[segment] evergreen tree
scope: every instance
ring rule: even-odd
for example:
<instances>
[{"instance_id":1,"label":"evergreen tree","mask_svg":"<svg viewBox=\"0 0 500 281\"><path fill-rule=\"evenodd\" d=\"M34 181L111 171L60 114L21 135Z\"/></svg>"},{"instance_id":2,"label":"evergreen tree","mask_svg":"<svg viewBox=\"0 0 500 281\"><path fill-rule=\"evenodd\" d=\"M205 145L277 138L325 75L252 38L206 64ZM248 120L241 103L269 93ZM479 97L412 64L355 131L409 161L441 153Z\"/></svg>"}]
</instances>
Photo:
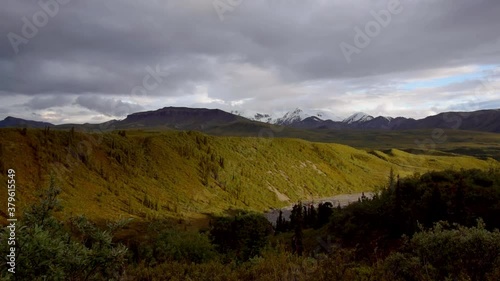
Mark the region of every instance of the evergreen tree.
<instances>
[{"instance_id":1,"label":"evergreen tree","mask_svg":"<svg viewBox=\"0 0 500 281\"><path fill-rule=\"evenodd\" d=\"M316 227L317 223L317 215L318 217L317 211L314 205L315 204L310 204L309 208L308 215L307 223L308 227Z\"/></svg>"},{"instance_id":2,"label":"evergreen tree","mask_svg":"<svg viewBox=\"0 0 500 281\"><path fill-rule=\"evenodd\" d=\"M333 211L333 204L329 202L324 202L326 203L320 203L318 206L317 222L316 227L318 228L328 223L331 215L332 215Z\"/></svg>"},{"instance_id":3,"label":"evergreen tree","mask_svg":"<svg viewBox=\"0 0 500 281\"><path fill-rule=\"evenodd\" d=\"M391 167L388 179L388 188L391 190L393 190L395 186L396 180L396 179L393 168Z\"/></svg>"},{"instance_id":4,"label":"evergreen tree","mask_svg":"<svg viewBox=\"0 0 500 281\"><path fill-rule=\"evenodd\" d=\"M429 205L428 204L427 213L427 218L426 218L428 227L429 226L431 226L435 223L443 219L446 214L446 205L442 198L441 192L436 184L433 184L432 188L432 192Z\"/></svg>"},{"instance_id":5,"label":"evergreen tree","mask_svg":"<svg viewBox=\"0 0 500 281\"><path fill-rule=\"evenodd\" d=\"M403 232L404 228L404 220L402 212L403 212L403 191L402 189L400 180L398 175L394 191L394 197L395 195L393 210L393 221L392 234L397 237L398 236Z\"/></svg>"},{"instance_id":6,"label":"evergreen tree","mask_svg":"<svg viewBox=\"0 0 500 281\"><path fill-rule=\"evenodd\" d=\"M281 209L279 212L279 215L276 222L276 232L282 232L286 231L285 226L284 218L283 217L283 213Z\"/></svg>"},{"instance_id":7,"label":"evergreen tree","mask_svg":"<svg viewBox=\"0 0 500 281\"><path fill-rule=\"evenodd\" d=\"M455 222L462 224L466 223L467 219L466 217L465 198L465 185L464 180L462 176L459 176L459 181L457 185L456 190L454 201L454 218Z\"/></svg>"},{"instance_id":8,"label":"evergreen tree","mask_svg":"<svg viewBox=\"0 0 500 281\"><path fill-rule=\"evenodd\" d=\"M300 256L303 254L303 228L304 220L303 211L303 207L301 202L298 203L298 204L293 207L291 217L290 215L292 227L294 227L294 235L292 238L292 251Z\"/></svg>"}]
</instances>

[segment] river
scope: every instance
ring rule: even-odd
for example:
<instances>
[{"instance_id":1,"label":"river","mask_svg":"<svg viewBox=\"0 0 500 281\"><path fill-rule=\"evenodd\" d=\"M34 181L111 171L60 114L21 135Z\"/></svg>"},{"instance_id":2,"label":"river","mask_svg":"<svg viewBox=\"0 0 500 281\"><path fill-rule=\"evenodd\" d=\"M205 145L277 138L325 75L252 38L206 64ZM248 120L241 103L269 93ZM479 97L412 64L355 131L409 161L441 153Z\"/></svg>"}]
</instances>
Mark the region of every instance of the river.
<instances>
[{"instance_id":1,"label":"river","mask_svg":"<svg viewBox=\"0 0 500 281\"><path fill-rule=\"evenodd\" d=\"M313 203L316 208L319 203L331 202L335 208L340 204L341 207L347 206L349 204L358 201L358 199L362 197L363 193L355 193L351 194L342 194L330 197L326 197L317 199L312 201L310 200L305 200L301 202L306 205ZM280 209L274 209L263 214L274 226L279 215L280 210L283 212L283 217L288 221L292 209L295 204L296 203ZM364 195L370 199L374 194L373 192L364 192Z\"/></svg>"}]
</instances>

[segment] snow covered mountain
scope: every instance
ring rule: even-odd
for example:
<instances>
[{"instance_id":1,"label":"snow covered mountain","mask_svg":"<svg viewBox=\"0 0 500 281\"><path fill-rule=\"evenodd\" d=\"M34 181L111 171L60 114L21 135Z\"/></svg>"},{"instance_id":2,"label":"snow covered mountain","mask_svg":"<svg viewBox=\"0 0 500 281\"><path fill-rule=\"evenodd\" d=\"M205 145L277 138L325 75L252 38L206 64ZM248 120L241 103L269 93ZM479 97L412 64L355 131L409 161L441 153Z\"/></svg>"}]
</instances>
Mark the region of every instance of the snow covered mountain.
<instances>
[{"instance_id":1,"label":"snow covered mountain","mask_svg":"<svg viewBox=\"0 0 500 281\"><path fill-rule=\"evenodd\" d=\"M318 121L327 121L325 120L339 121L343 119L329 112L318 110L304 110L297 108L292 111L287 112L284 116L276 120L276 124L283 125L290 125L299 122L303 121L308 118L313 117Z\"/></svg>"},{"instance_id":2,"label":"snow covered mountain","mask_svg":"<svg viewBox=\"0 0 500 281\"><path fill-rule=\"evenodd\" d=\"M261 113L249 110L234 110L230 112L233 114L238 115L249 119L255 121L281 125L292 125L296 123L300 122L310 117L314 117L320 121L330 120L335 121L340 121L343 119L330 112L318 110L303 110L299 108L295 108L295 109L287 112L283 115L274 114L266 113Z\"/></svg>"},{"instance_id":3,"label":"snow covered mountain","mask_svg":"<svg viewBox=\"0 0 500 281\"><path fill-rule=\"evenodd\" d=\"M275 121L275 124L282 125L290 125L294 123L299 122L308 117L301 109L297 108L295 110L287 112L283 117L279 118Z\"/></svg>"},{"instance_id":4,"label":"snow covered mountain","mask_svg":"<svg viewBox=\"0 0 500 281\"><path fill-rule=\"evenodd\" d=\"M371 120L375 118L374 117L365 113L361 112L357 112L342 121L344 123L349 124L361 122L366 122Z\"/></svg>"},{"instance_id":5,"label":"snow covered mountain","mask_svg":"<svg viewBox=\"0 0 500 281\"><path fill-rule=\"evenodd\" d=\"M374 117L374 116L361 112L357 112L346 118L341 118L328 111L320 110L296 108L281 115L277 113L272 114L266 113L261 113L249 110L234 110L230 112L233 114L238 115L254 121L305 129L318 129L316 128L329 129L389 129L395 126L399 126L406 119L400 117L396 118L381 116Z\"/></svg>"},{"instance_id":6,"label":"snow covered mountain","mask_svg":"<svg viewBox=\"0 0 500 281\"><path fill-rule=\"evenodd\" d=\"M279 117L278 116L266 113L262 113L250 110L233 110L229 112L235 115L241 116L251 120L256 121L267 123L271 123L274 124Z\"/></svg>"}]
</instances>

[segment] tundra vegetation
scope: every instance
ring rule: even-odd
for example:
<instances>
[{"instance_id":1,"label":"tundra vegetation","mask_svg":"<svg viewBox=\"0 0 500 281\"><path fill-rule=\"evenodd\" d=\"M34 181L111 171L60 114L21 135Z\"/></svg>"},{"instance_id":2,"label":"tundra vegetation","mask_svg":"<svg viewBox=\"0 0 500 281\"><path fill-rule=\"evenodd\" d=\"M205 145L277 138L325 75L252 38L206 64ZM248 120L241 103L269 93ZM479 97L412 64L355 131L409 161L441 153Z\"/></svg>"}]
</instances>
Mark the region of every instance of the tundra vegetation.
<instances>
[{"instance_id":1,"label":"tundra vegetation","mask_svg":"<svg viewBox=\"0 0 500 281\"><path fill-rule=\"evenodd\" d=\"M192 132L133 132L98 135L69 132L29 130L25 133L11 129L1 140L3 166L16 165L18 178L26 189L18 198L23 203L17 231L18 255L15 277L2 267L1 280L500 280L500 170L496 161L465 156L442 156L416 155L397 150L383 151L363 151L340 145L313 143L297 140L264 141L244 138L212 137ZM318 196L355 191L377 191L373 198L364 198L344 208L327 203L316 206L297 202L289 219L280 216L275 224L269 223L262 214L263 207L285 205L267 185L271 184L278 191L296 202L310 194ZM5 227L0 234L0 255L5 258L9 250L6 241L9 234ZM12 151L17 147L32 161L22 164ZM212 197L194 196L205 191L218 195ZM183 200L193 198L191 210ZM266 202L270 194L276 197Z\"/></svg>"}]
</instances>

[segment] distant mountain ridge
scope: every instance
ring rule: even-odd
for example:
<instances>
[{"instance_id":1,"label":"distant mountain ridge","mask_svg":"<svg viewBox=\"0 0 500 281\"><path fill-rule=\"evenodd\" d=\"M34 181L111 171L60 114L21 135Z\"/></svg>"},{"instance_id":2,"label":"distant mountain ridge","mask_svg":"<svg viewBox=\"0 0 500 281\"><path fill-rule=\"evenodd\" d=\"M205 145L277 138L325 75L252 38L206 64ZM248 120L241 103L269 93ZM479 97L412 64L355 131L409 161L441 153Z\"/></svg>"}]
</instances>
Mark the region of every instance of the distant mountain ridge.
<instances>
[{"instance_id":1,"label":"distant mountain ridge","mask_svg":"<svg viewBox=\"0 0 500 281\"><path fill-rule=\"evenodd\" d=\"M129 115L123 120L115 122L113 125L118 128L133 128L156 127L167 127L173 129L178 129L201 130L215 126L229 124L229 123L245 121L246 119L242 117L217 109L196 108L178 107L166 107L158 110L134 113Z\"/></svg>"},{"instance_id":2,"label":"distant mountain ridge","mask_svg":"<svg viewBox=\"0 0 500 281\"><path fill-rule=\"evenodd\" d=\"M400 117L373 116L360 112L354 114L340 121L328 119L329 115L318 111L304 111L298 108L288 112L281 117L272 116L268 114L254 112L252 118L244 117L242 112L234 111L230 113L219 109L176 107L166 107L152 111L132 113L122 120L114 120L99 124L71 124L55 125L45 122L40 122L9 117L0 122L0 127L26 127L37 128L52 127L66 129L72 126L81 126L85 128L99 128L107 130L117 129L148 128L183 130L194 130L207 131L216 127L219 133L228 128L236 132L239 127L259 129L272 124L280 125L291 128L311 130L339 130L343 129L366 130L405 130L441 128L491 132L500 133L500 109L482 110L471 112L446 112L420 119Z\"/></svg>"},{"instance_id":3,"label":"distant mountain ridge","mask_svg":"<svg viewBox=\"0 0 500 281\"><path fill-rule=\"evenodd\" d=\"M292 127L306 129L347 129L370 130L405 130L441 128L446 129L454 129L491 132L500 133L500 109L492 109L490 110L482 110L471 112L445 112L419 119L400 117L393 118L393 117L380 116L374 117L364 113L356 113L340 122L336 121L315 119L308 118L288 125Z\"/></svg>"},{"instance_id":4,"label":"distant mountain ridge","mask_svg":"<svg viewBox=\"0 0 500 281\"><path fill-rule=\"evenodd\" d=\"M52 127L56 126L55 125L47 122L44 122L29 120L7 116L4 120L0 121L0 128L15 127L39 128Z\"/></svg>"}]
</instances>

